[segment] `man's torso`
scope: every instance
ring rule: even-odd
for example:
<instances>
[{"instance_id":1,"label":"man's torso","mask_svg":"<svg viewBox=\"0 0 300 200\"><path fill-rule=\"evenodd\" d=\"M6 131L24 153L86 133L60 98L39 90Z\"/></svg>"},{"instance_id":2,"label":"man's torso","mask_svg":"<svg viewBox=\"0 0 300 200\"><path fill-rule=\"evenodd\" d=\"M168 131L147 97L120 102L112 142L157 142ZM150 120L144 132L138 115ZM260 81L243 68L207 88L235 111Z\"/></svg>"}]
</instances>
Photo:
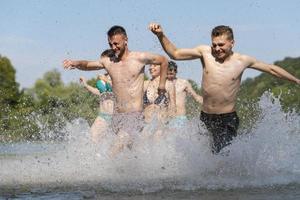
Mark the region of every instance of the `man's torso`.
<instances>
[{"instance_id":1,"label":"man's torso","mask_svg":"<svg viewBox=\"0 0 300 200\"><path fill-rule=\"evenodd\" d=\"M129 112L138 112L142 111L142 98L143 92L144 70L144 64L138 58L139 54L132 52L124 61L114 62L109 62L105 63L105 67L107 71L108 71L110 75L112 80L113 90L116 96L116 105L115 110L120 113Z\"/></svg>"},{"instance_id":2,"label":"man's torso","mask_svg":"<svg viewBox=\"0 0 300 200\"><path fill-rule=\"evenodd\" d=\"M176 116L184 116L186 113L186 108L185 108L187 92L186 90L187 86L187 81L183 79L177 78L172 81L175 81L176 97Z\"/></svg>"},{"instance_id":3,"label":"man's torso","mask_svg":"<svg viewBox=\"0 0 300 200\"><path fill-rule=\"evenodd\" d=\"M202 110L207 113L217 114L224 113L229 113L235 111L235 104L238 90L239 90L241 79L242 74L246 67L247 67L242 58L239 54L235 53L226 61L224 63L220 63L216 62L210 51L203 54L202 62L204 67L203 66L202 87L203 103Z\"/></svg>"}]
</instances>

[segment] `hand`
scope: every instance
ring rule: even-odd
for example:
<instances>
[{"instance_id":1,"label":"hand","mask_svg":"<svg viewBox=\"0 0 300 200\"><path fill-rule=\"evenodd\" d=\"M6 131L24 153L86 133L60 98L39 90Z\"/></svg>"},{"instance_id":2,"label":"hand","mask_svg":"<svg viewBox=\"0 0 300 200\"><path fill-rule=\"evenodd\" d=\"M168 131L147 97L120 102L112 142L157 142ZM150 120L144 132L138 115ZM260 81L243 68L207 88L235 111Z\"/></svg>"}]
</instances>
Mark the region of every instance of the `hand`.
<instances>
[{"instance_id":1,"label":"hand","mask_svg":"<svg viewBox=\"0 0 300 200\"><path fill-rule=\"evenodd\" d=\"M155 99L154 104L161 106L167 106L169 102L168 99L165 94L166 92L166 90L164 89L158 89L158 97Z\"/></svg>"},{"instance_id":2,"label":"hand","mask_svg":"<svg viewBox=\"0 0 300 200\"><path fill-rule=\"evenodd\" d=\"M75 63L76 62L68 59L67 59L63 61L64 68L67 69L75 69L77 64Z\"/></svg>"},{"instance_id":3,"label":"hand","mask_svg":"<svg viewBox=\"0 0 300 200\"><path fill-rule=\"evenodd\" d=\"M151 32L158 36L160 36L164 33L163 32L161 25L160 25L156 23L151 23L149 26L149 30L153 31Z\"/></svg>"},{"instance_id":4,"label":"hand","mask_svg":"<svg viewBox=\"0 0 300 200\"><path fill-rule=\"evenodd\" d=\"M80 77L79 79L80 83L86 83L86 79L84 77Z\"/></svg>"},{"instance_id":5,"label":"hand","mask_svg":"<svg viewBox=\"0 0 300 200\"><path fill-rule=\"evenodd\" d=\"M201 96L200 95L197 99L198 102L202 105L203 105L203 97Z\"/></svg>"},{"instance_id":6,"label":"hand","mask_svg":"<svg viewBox=\"0 0 300 200\"><path fill-rule=\"evenodd\" d=\"M80 77L79 80L81 84L86 85L87 83L86 79L84 77Z\"/></svg>"}]
</instances>

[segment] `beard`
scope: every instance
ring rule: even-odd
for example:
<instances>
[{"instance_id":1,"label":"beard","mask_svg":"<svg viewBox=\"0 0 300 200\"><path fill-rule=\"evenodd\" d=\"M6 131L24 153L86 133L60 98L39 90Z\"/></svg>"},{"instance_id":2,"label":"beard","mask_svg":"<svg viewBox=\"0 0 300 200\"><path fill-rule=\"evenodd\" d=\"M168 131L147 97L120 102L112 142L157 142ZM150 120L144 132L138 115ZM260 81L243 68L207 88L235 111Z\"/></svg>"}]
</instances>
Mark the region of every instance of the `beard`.
<instances>
[{"instance_id":1,"label":"beard","mask_svg":"<svg viewBox=\"0 0 300 200\"><path fill-rule=\"evenodd\" d=\"M115 62L119 62L120 60L118 56L116 55L115 51L112 51L109 55L110 61Z\"/></svg>"},{"instance_id":2,"label":"beard","mask_svg":"<svg viewBox=\"0 0 300 200\"><path fill-rule=\"evenodd\" d=\"M123 55L125 51L125 48L121 48L123 49L118 50L118 54L115 50L114 53L114 54L111 58L111 60L115 61L113 62L118 62L122 59L121 58Z\"/></svg>"}]
</instances>

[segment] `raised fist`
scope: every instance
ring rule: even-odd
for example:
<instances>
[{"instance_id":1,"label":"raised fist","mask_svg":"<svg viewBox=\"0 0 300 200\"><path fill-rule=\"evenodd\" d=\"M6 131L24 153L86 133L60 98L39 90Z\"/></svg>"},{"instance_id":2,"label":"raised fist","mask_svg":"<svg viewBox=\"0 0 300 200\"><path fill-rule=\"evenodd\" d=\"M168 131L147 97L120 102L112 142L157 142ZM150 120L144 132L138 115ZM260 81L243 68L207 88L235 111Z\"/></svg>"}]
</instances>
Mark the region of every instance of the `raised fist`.
<instances>
[{"instance_id":1,"label":"raised fist","mask_svg":"<svg viewBox=\"0 0 300 200\"><path fill-rule=\"evenodd\" d=\"M163 31L161 25L160 25L156 23L151 23L149 26L149 30L151 30L154 34L158 36L161 35L162 35Z\"/></svg>"},{"instance_id":2,"label":"raised fist","mask_svg":"<svg viewBox=\"0 0 300 200\"><path fill-rule=\"evenodd\" d=\"M75 69L77 64L78 63L73 62L75 61L69 60L68 59L63 61L63 65L65 69Z\"/></svg>"}]
</instances>

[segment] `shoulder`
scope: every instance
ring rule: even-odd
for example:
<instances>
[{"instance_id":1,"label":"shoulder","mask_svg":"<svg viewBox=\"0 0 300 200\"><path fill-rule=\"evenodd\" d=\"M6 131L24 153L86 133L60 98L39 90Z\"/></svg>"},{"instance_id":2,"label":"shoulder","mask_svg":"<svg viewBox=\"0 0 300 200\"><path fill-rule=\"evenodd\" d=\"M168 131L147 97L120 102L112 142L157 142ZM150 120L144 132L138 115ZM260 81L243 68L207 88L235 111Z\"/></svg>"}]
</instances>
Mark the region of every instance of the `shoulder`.
<instances>
[{"instance_id":1,"label":"shoulder","mask_svg":"<svg viewBox=\"0 0 300 200\"><path fill-rule=\"evenodd\" d=\"M211 52L211 47L207 45L200 45L194 48L196 49L200 52L205 53Z\"/></svg>"},{"instance_id":2,"label":"shoulder","mask_svg":"<svg viewBox=\"0 0 300 200\"><path fill-rule=\"evenodd\" d=\"M142 56L146 53L144 52L130 51L129 56L132 57L137 57Z\"/></svg>"},{"instance_id":3,"label":"shoulder","mask_svg":"<svg viewBox=\"0 0 300 200\"><path fill-rule=\"evenodd\" d=\"M131 59L136 60L141 62L145 62L145 60L149 57L149 53L145 52L139 52L134 51L130 52L128 57Z\"/></svg>"},{"instance_id":4,"label":"shoulder","mask_svg":"<svg viewBox=\"0 0 300 200\"><path fill-rule=\"evenodd\" d=\"M144 64L149 64L156 60L160 59L165 58L164 56L157 54L149 52L131 52L131 57L138 60L140 62Z\"/></svg>"},{"instance_id":5,"label":"shoulder","mask_svg":"<svg viewBox=\"0 0 300 200\"><path fill-rule=\"evenodd\" d=\"M233 53L235 59L242 60L240 61L244 61L249 60L254 58L248 55L235 52L234 51L234 55Z\"/></svg>"},{"instance_id":6,"label":"shoulder","mask_svg":"<svg viewBox=\"0 0 300 200\"><path fill-rule=\"evenodd\" d=\"M235 59L239 60L245 67L249 66L256 62L256 59L255 58L248 55L238 53L234 53L234 55Z\"/></svg>"},{"instance_id":7,"label":"shoulder","mask_svg":"<svg viewBox=\"0 0 300 200\"><path fill-rule=\"evenodd\" d=\"M132 58L141 59L146 58L154 54L147 52L141 52L133 51L129 53L129 57Z\"/></svg>"},{"instance_id":8,"label":"shoulder","mask_svg":"<svg viewBox=\"0 0 300 200\"><path fill-rule=\"evenodd\" d=\"M112 62L109 57L100 57L98 61L100 65L104 67L105 69L111 62L112 64Z\"/></svg>"},{"instance_id":9,"label":"shoulder","mask_svg":"<svg viewBox=\"0 0 300 200\"><path fill-rule=\"evenodd\" d=\"M190 82L186 79L180 79L182 80L181 84L185 91L186 89L190 90L188 89L192 88L192 86Z\"/></svg>"},{"instance_id":10,"label":"shoulder","mask_svg":"<svg viewBox=\"0 0 300 200\"><path fill-rule=\"evenodd\" d=\"M209 51L211 50L211 47L208 45L200 45L195 48L197 48L202 50Z\"/></svg>"},{"instance_id":11,"label":"shoulder","mask_svg":"<svg viewBox=\"0 0 300 200\"><path fill-rule=\"evenodd\" d=\"M177 78L176 83L181 85L185 85L184 86L189 84L188 80L180 78Z\"/></svg>"}]
</instances>

